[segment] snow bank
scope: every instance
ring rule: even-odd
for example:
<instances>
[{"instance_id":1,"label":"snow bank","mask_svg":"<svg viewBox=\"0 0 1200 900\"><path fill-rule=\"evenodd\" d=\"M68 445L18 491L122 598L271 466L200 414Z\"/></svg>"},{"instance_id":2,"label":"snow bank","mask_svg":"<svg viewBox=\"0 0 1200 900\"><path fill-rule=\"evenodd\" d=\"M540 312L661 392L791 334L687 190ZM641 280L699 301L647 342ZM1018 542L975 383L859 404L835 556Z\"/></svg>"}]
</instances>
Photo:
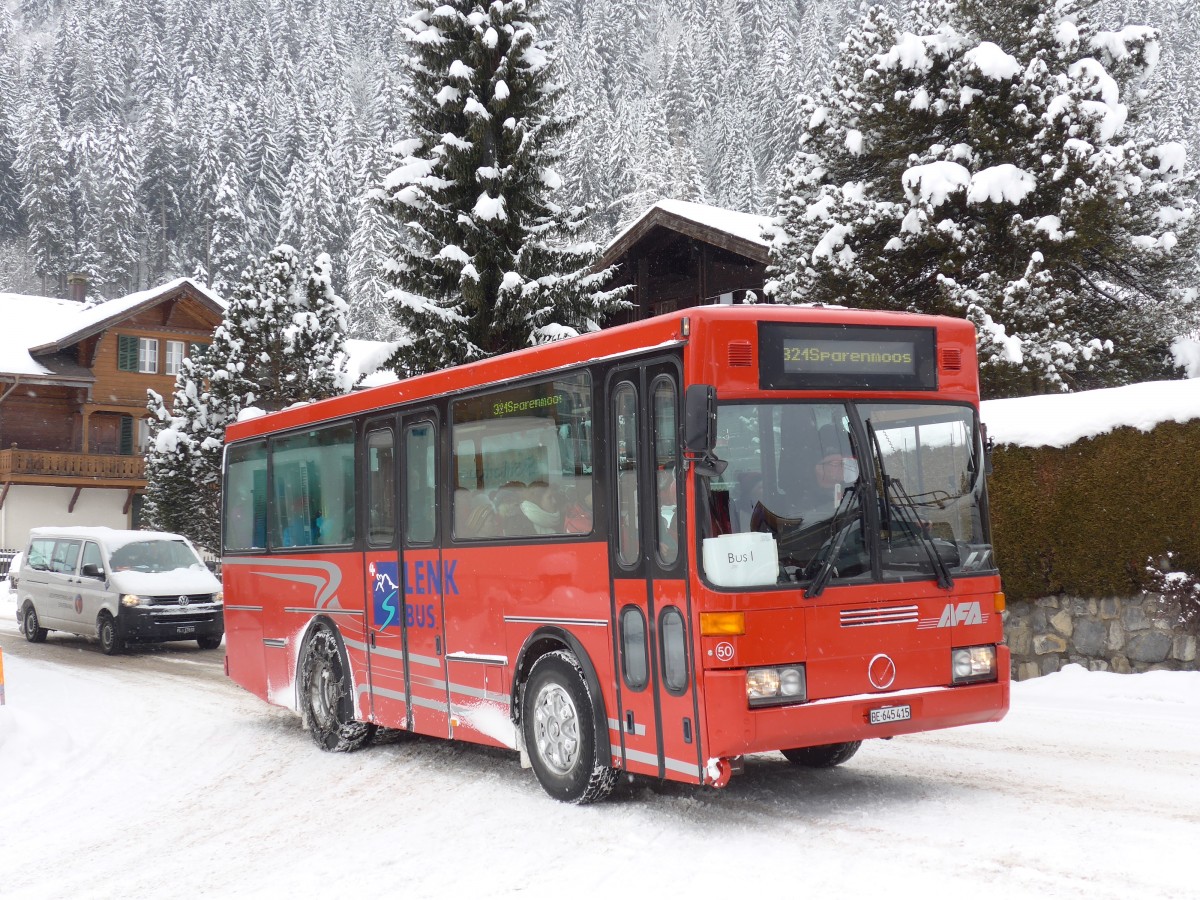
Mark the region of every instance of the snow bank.
<instances>
[{"instance_id":1,"label":"snow bank","mask_svg":"<svg viewBox=\"0 0 1200 900\"><path fill-rule=\"evenodd\" d=\"M1200 417L1200 377L1187 380L1152 382L1094 391L986 401L981 404L981 415L990 435L997 443L1028 447L1065 447L1081 439L1094 437L1121 427L1131 427L1148 432L1162 422L1186 422Z\"/></svg>"}]
</instances>

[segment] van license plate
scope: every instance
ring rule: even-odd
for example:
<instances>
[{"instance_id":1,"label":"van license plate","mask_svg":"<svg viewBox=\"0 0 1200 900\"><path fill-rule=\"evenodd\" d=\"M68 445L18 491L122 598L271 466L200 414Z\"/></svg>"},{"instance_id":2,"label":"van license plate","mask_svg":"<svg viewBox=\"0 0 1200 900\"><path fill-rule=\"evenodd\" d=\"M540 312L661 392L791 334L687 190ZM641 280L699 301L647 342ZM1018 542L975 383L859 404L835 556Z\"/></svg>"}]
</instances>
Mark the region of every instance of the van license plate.
<instances>
[{"instance_id":1,"label":"van license plate","mask_svg":"<svg viewBox=\"0 0 1200 900\"><path fill-rule=\"evenodd\" d=\"M911 720L911 706L908 705L870 709L869 712L869 724L874 725L907 720Z\"/></svg>"},{"instance_id":2,"label":"van license plate","mask_svg":"<svg viewBox=\"0 0 1200 900\"><path fill-rule=\"evenodd\" d=\"M196 630L194 625L182 625L177 627L177 633L181 634L185 634L192 633Z\"/></svg>"}]
</instances>

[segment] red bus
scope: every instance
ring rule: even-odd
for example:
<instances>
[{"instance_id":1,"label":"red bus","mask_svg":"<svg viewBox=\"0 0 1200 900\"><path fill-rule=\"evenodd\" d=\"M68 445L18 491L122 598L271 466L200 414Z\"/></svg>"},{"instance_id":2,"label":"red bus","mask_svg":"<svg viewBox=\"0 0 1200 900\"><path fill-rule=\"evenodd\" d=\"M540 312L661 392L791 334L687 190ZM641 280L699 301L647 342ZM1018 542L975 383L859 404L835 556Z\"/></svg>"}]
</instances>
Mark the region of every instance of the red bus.
<instances>
[{"instance_id":1,"label":"red bus","mask_svg":"<svg viewBox=\"0 0 1200 900\"><path fill-rule=\"evenodd\" d=\"M828 767L846 761L864 740L1001 719L1008 709L1010 664L1000 617L1004 601L990 543L973 326L959 319L829 308L758 306L695 308L238 422L227 430L223 564L228 675L264 700L298 711L316 743L328 750L359 749L381 727L514 749L552 797L582 803L606 797L621 773L721 787L756 753L778 751L798 766Z\"/></svg>"}]
</instances>

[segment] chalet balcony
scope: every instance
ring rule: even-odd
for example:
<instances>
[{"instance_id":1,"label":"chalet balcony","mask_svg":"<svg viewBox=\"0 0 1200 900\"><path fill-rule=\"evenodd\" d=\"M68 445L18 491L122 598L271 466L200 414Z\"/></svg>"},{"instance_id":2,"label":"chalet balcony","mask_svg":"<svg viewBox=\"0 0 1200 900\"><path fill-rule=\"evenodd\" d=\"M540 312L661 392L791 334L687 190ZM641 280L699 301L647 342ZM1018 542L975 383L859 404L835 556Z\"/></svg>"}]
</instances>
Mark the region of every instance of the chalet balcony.
<instances>
[{"instance_id":1,"label":"chalet balcony","mask_svg":"<svg viewBox=\"0 0 1200 900\"><path fill-rule=\"evenodd\" d=\"M12 448L0 450L0 484L51 485L74 487L106 487L140 489L145 487L145 464L142 456L33 450Z\"/></svg>"}]
</instances>

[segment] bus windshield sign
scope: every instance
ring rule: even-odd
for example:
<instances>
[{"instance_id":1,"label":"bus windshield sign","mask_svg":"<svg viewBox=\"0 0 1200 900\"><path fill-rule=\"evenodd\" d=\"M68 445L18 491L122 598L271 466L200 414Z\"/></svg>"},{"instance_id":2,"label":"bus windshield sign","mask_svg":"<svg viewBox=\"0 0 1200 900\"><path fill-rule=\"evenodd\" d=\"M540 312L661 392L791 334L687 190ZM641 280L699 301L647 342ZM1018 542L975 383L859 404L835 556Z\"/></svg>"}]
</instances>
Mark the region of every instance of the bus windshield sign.
<instances>
[{"instance_id":1,"label":"bus windshield sign","mask_svg":"<svg viewBox=\"0 0 1200 900\"><path fill-rule=\"evenodd\" d=\"M905 390L933 390L937 389L935 357L935 330L926 328L764 323L760 326L760 384L765 389L859 388Z\"/></svg>"}]
</instances>

